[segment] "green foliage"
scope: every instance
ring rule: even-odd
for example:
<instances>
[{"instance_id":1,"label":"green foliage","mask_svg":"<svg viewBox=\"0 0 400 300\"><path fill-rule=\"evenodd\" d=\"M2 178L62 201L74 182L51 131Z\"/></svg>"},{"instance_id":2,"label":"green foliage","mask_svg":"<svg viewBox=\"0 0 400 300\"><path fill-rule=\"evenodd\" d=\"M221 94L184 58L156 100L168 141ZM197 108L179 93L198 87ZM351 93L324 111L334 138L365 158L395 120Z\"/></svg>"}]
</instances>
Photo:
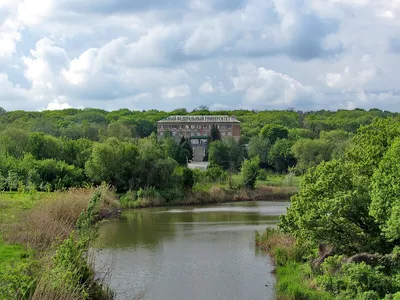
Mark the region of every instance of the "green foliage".
<instances>
[{"instance_id":1,"label":"green foliage","mask_svg":"<svg viewBox=\"0 0 400 300\"><path fill-rule=\"evenodd\" d=\"M368 265L364 262L358 263L348 263L342 264L338 263L338 257L328 258L322 265L322 268L325 270L322 275L317 276L317 281L319 285L327 291L337 296L341 299L380 299L389 294L393 294L400 290L400 286L399 275L392 276L385 273L382 266L375 266Z\"/></svg>"},{"instance_id":2,"label":"green foliage","mask_svg":"<svg viewBox=\"0 0 400 300\"><path fill-rule=\"evenodd\" d=\"M269 140L264 138L264 137L259 136L255 136L250 139L250 141L248 145L248 156L251 158L258 156L260 157L260 164L265 167L268 163L268 155L271 148L271 144Z\"/></svg>"},{"instance_id":3,"label":"green foliage","mask_svg":"<svg viewBox=\"0 0 400 300\"><path fill-rule=\"evenodd\" d=\"M331 142L321 140L299 139L292 147L292 152L297 161L296 170L298 173L303 174L307 170L318 165L323 161L330 161L335 145Z\"/></svg>"},{"instance_id":4,"label":"green foliage","mask_svg":"<svg viewBox=\"0 0 400 300\"><path fill-rule=\"evenodd\" d=\"M228 138L223 141L215 141L209 144L208 155L209 162L220 166L226 170L230 169L234 171L239 169L241 165L244 156L243 149L233 138Z\"/></svg>"},{"instance_id":5,"label":"green foliage","mask_svg":"<svg viewBox=\"0 0 400 300\"><path fill-rule=\"evenodd\" d=\"M210 164L205 172L205 176L208 182L218 182L225 181L228 177L228 173L222 169L219 165L214 164Z\"/></svg>"},{"instance_id":6,"label":"green foliage","mask_svg":"<svg viewBox=\"0 0 400 300\"><path fill-rule=\"evenodd\" d=\"M278 268L277 272L277 276L278 280L276 288L277 294L281 296L283 299L298 300L324 300L335 299L330 294L325 292L316 290L310 287L311 272L310 267L304 264L293 262L288 262L285 266Z\"/></svg>"},{"instance_id":7,"label":"green foliage","mask_svg":"<svg viewBox=\"0 0 400 300\"><path fill-rule=\"evenodd\" d=\"M331 244L345 253L354 253L377 250L383 241L381 240L378 227L369 213L370 198L368 192L368 186L362 177L353 174L354 164L347 162L334 160L320 165L306 174L303 179L302 187L299 193L292 197L292 205L288 208L286 216L282 216L280 226L284 232L290 233L302 241L310 240L316 244L321 243Z\"/></svg>"},{"instance_id":8,"label":"green foliage","mask_svg":"<svg viewBox=\"0 0 400 300\"><path fill-rule=\"evenodd\" d=\"M137 147L132 144L118 141L117 139L112 138L103 143L94 144L92 155L89 161L87 162L85 167L87 175L96 183L100 183L105 181L111 184L121 190L128 190L134 187L134 173L137 163L139 153Z\"/></svg>"},{"instance_id":9,"label":"green foliage","mask_svg":"<svg viewBox=\"0 0 400 300\"><path fill-rule=\"evenodd\" d=\"M215 124L212 124L212 128L211 126L209 141L208 142L209 144L215 141L221 141L221 136L220 132L218 128Z\"/></svg>"},{"instance_id":10,"label":"green foliage","mask_svg":"<svg viewBox=\"0 0 400 300\"><path fill-rule=\"evenodd\" d=\"M250 189L254 189L259 170L259 165L260 161L259 157L255 157L253 158L248 160L244 160L241 170L241 175L243 180L244 186Z\"/></svg>"},{"instance_id":11,"label":"green foliage","mask_svg":"<svg viewBox=\"0 0 400 300\"><path fill-rule=\"evenodd\" d=\"M287 139L289 133L288 129L281 125L267 124L262 128L259 135L265 139L269 140L270 143L273 144L279 139Z\"/></svg>"},{"instance_id":12,"label":"green foliage","mask_svg":"<svg viewBox=\"0 0 400 300\"><path fill-rule=\"evenodd\" d=\"M291 146L292 148L292 142L286 139L278 139L273 145L270 150L268 154L268 161L271 166L278 172L282 173L287 171L289 167L295 166L296 160L292 153Z\"/></svg>"},{"instance_id":13,"label":"green foliage","mask_svg":"<svg viewBox=\"0 0 400 300\"><path fill-rule=\"evenodd\" d=\"M371 202L370 213L375 219L386 236L391 241L400 239L400 225L398 221L400 216L400 187L398 179L400 176L400 163L399 159L400 155L400 138L396 138L393 143L380 162L372 177L371 192Z\"/></svg>"},{"instance_id":14,"label":"green foliage","mask_svg":"<svg viewBox=\"0 0 400 300\"><path fill-rule=\"evenodd\" d=\"M178 182L179 182L179 186L185 190L192 189L195 180L194 176L194 172L190 169L186 167L178 166L180 167L176 167L172 175L176 177Z\"/></svg>"}]
</instances>

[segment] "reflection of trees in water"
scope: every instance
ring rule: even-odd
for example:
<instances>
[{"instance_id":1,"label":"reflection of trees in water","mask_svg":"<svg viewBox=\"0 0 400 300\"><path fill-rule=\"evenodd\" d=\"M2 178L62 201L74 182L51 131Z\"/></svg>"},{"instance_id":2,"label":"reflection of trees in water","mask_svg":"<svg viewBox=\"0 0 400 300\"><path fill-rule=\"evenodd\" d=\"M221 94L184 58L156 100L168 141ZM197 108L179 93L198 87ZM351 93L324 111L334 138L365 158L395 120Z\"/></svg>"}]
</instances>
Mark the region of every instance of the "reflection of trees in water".
<instances>
[{"instance_id":1,"label":"reflection of trees in water","mask_svg":"<svg viewBox=\"0 0 400 300\"><path fill-rule=\"evenodd\" d=\"M195 209L187 208L183 210L169 212L161 209L129 211L123 214L119 220L111 220L100 228L98 243L98 247L116 248L131 247L139 246L155 250L159 244L166 240L172 240L176 235L184 227L186 234L198 226L207 226L208 223L232 223L232 226L240 224L259 224L276 222L278 217L272 216L266 216L255 212L213 211L207 211L197 212ZM213 224L208 225L213 227ZM196 223L202 223L201 225Z\"/></svg>"}]
</instances>

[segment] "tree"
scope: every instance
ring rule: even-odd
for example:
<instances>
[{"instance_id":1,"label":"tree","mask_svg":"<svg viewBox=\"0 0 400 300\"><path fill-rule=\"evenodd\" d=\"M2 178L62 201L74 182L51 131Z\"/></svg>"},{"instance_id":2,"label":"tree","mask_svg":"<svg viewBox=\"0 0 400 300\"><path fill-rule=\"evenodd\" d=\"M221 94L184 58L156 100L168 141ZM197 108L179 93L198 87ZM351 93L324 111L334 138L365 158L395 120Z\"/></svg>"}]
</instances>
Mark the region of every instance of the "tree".
<instances>
[{"instance_id":1,"label":"tree","mask_svg":"<svg viewBox=\"0 0 400 300\"><path fill-rule=\"evenodd\" d=\"M180 143L180 145L188 154L188 158L190 161L193 157L193 149L189 139L182 136Z\"/></svg>"},{"instance_id":2,"label":"tree","mask_svg":"<svg viewBox=\"0 0 400 300\"><path fill-rule=\"evenodd\" d=\"M265 167L267 167L268 163L268 155L271 148L271 144L269 140L261 136L255 136L253 137L252 137L248 145L248 154L250 158L254 157L259 156L260 160L260 166Z\"/></svg>"},{"instance_id":3,"label":"tree","mask_svg":"<svg viewBox=\"0 0 400 300\"><path fill-rule=\"evenodd\" d=\"M239 170L244 159L244 150L242 146L232 137L227 137L223 142L227 147L228 148L229 168L232 171L239 171Z\"/></svg>"},{"instance_id":4,"label":"tree","mask_svg":"<svg viewBox=\"0 0 400 300\"><path fill-rule=\"evenodd\" d=\"M227 170L230 166L229 148L224 142L220 141L217 140L209 144L208 157L210 163L220 165L223 169Z\"/></svg>"},{"instance_id":5,"label":"tree","mask_svg":"<svg viewBox=\"0 0 400 300\"><path fill-rule=\"evenodd\" d=\"M264 139L268 139L272 145L273 144L275 143L277 139L287 139L288 137L288 129L280 125L272 124L266 124L261 130L260 134Z\"/></svg>"},{"instance_id":6,"label":"tree","mask_svg":"<svg viewBox=\"0 0 400 300\"><path fill-rule=\"evenodd\" d=\"M241 170L241 174L244 186L250 189L254 189L259 171L259 165L260 161L259 157L253 157L253 158L249 160L249 159L244 160Z\"/></svg>"},{"instance_id":7,"label":"tree","mask_svg":"<svg viewBox=\"0 0 400 300\"><path fill-rule=\"evenodd\" d=\"M309 169L318 165L323 161L327 161L331 160L331 156L335 146L333 143L326 141L322 140L300 139L292 146L292 152L297 161L296 170L301 174L302 174Z\"/></svg>"},{"instance_id":8,"label":"tree","mask_svg":"<svg viewBox=\"0 0 400 300\"><path fill-rule=\"evenodd\" d=\"M156 126L152 123L146 120L142 120L138 122L136 129L137 136L141 137L141 138L150 136L152 132L153 132L156 130Z\"/></svg>"},{"instance_id":9,"label":"tree","mask_svg":"<svg viewBox=\"0 0 400 300\"><path fill-rule=\"evenodd\" d=\"M29 133L25 130L14 128L10 127L12 128L8 128L0 133L0 149L9 155L11 155L17 158L21 158L27 149L29 141Z\"/></svg>"},{"instance_id":10,"label":"tree","mask_svg":"<svg viewBox=\"0 0 400 300\"><path fill-rule=\"evenodd\" d=\"M212 128L211 126L209 141L208 142L209 144L215 141L219 141L222 140L220 132L217 126L218 125L212 124Z\"/></svg>"},{"instance_id":11,"label":"tree","mask_svg":"<svg viewBox=\"0 0 400 300\"><path fill-rule=\"evenodd\" d=\"M292 167L296 164L296 160L292 153L291 149L292 145L292 142L286 139L279 139L274 144L269 152L268 157L268 161L271 166L278 172L284 172L288 170L288 167Z\"/></svg>"},{"instance_id":12,"label":"tree","mask_svg":"<svg viewBox=\"0 0 400 300\"><path fill-rule=\"evenodd\" d=\"M190 153L188 149L183 147L175 141L175 139L171 136L166 136L168 137L164 137L161 141L161 144L166 156L171 158L175 160L181 165L186 165L188 159L190 159Z\"/></svg>"},{"instance_id":13,"label":"tree","mask_svg":"<svg viewBox=\"0 0 400 300\"><path fill-rule=\"evenodd\" d=\"M121 142L114 138L110 138L104 143L98 143L94 145L91 157L85 167L88 177L98 184L104 181L114 186L119 190L125 191L131 189L134 185L135 182L134 173L137 167L138 157L138 150L136 146L130 143Z\"/></svg>"},{"instance_id":14,"label":"tree","mask_svg":"<svg viewBox=\"0 0 400 300\"><path fill-rule=\"evenodd\" d=\"M399 221L400 213L400 184L398 179L400 178L400 163L399 159L400 155L400 138L397 138L383 157L374 173L372 177L372 182L370 214L374 217L387 238L392 241L400 240L400 225Z\"/></svg>"},{"instance_id":15,"label":"tree","mask_svg":"<svg viewBox=\"0 0 400 300\"><path fill-rule=\"evenodd\" d=\"M290 206L287 210L287 215L281 217L280 227L284 232L292 234L301 242L309 241L316 245L320 243L334 246L340 253L353 254L363 252L375 252L385 244L380 234L380 230L373 217L369 213L370 198L368 188L368 182L365 178L354 173L355 167L354 163L338 160L324 162L305 174L301 189L298 194L292 197Z\"/></svg>"},{"instance_id":16,"label":"tree","mask_svg":"<svg viewBox=\"0 0 400 300\"><path fill-rule=\"evenodd\" d=\"M52 136L41 133L30 133L29 140L28 144L27 149L35 158L39 160L41 159L60 158L62 154L62 144L61 140Z\"/></svg>"}]
</instances>

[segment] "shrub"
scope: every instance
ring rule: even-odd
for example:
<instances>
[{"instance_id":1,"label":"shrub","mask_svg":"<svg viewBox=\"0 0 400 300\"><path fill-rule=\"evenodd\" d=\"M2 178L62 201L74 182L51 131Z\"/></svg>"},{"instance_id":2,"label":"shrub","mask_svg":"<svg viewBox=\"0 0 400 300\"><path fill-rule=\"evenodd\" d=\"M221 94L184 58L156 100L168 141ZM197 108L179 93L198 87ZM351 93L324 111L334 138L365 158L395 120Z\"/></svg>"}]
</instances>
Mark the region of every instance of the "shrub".
<instances>
[{"instance_id":1,"label":"shrub","mask_svg":"<svg viewBox=\"0 0 400 300\"><path fill-rule=\"evenodd\" d=\"M241 173L243 180L244 186L251 189L254 189L259 170L259 164L260 160L258 156L255 157L249 160L245 160L242 165Z\"/></svg>"},{"instance_id":2,"label":"shrub","mask_svg":"<svg viewBox=\"0 0 400 300\"><path fill-rule=\"evenodd\" d=\"M135 206L135 201L137 197L136 192L137 191L130 190L120 198L120 204L122 208L129 208L127 209L134 208Z\"/></svg>"},{"instance_id":3,"label":"shrub","mask_svg":"<svg viewBox=\"0 0 400 300\"><path fill-rule=\"evenodd\" d=\"M264 169L260 169L257 177L257 180L263 181L267 180L268 176L268 172Z\"/></svg>"},{"instance_id":4,"label":"shrub","mask_svg":"<svg viewBox=\"0 0 400 300\"><path fill-rule=\"evenodd\" d=\"M226 181L228 177L228 173L225 171L219 166L214 164L210 164L205 173L207 175L205 175L208 181L211 182L217 182Z\"/></svg>"}]
</instances>

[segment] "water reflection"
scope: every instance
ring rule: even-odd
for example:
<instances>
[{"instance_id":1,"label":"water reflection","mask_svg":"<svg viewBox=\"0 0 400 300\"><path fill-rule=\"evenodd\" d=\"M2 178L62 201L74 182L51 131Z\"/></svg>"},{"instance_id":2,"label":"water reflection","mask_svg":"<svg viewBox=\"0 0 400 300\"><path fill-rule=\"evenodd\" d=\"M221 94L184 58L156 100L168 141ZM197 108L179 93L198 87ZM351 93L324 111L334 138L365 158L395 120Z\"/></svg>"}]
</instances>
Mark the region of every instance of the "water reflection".
<instances>
[{"instance_id":1,"label":"water reflection","mask_svg":"<svg viewBox=\"0 0 400 300\"><path fill-rule=\"evenodd\" d=\"M118 299L131 299L139 293L144 293L144 299L273 299L273 277L268 273L273 269L266 255L254 247L253 239L255 230L264 230L267 226L274 227L278 220L278 216L286 211L287 202L244 202L236 203L196 207L147 209L124 212L120 220L111 220L101 226L97 243L96 257L99 268L107 264L111 256L115 265L111 273L110 284L118 293ZM269 287L265 287L268 281Z\"/></svg>"}]
</instances>

